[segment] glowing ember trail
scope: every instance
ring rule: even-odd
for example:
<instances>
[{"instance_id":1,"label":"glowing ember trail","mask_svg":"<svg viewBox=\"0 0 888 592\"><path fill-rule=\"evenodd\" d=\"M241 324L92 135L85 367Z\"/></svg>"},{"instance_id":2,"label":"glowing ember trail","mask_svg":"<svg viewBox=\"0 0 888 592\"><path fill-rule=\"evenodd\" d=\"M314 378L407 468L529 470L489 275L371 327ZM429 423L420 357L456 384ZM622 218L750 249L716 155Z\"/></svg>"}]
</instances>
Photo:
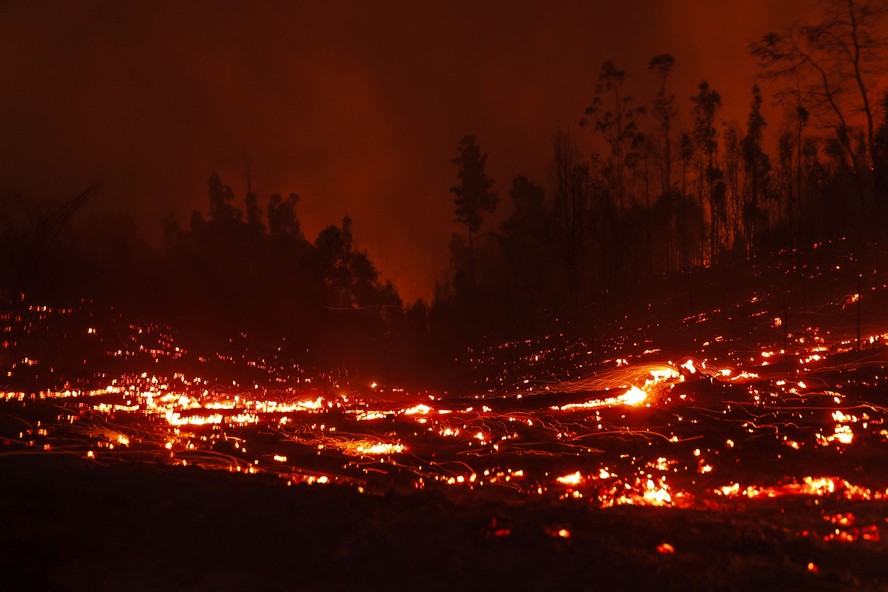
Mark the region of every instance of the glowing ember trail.
<instances>
[{"instance_id":1,"label":"glowing ember trail","mask_svg":"<svg viewBox=\"0 0 888 592\"><path fill-rule=\"evenodd\" d=\"M824 502L878 502L888 499L888 476L880 468L888 455L888 414L882 394L888 379L888 322L862 338L860 352L841 331L801 325L793 318L776 323L759 296L692 318L696 342L670 360L656 341L656 320L634 332L651 338L616 338L596 344L599 353L593 362L588 344L557 336L511 343L471 352L470 361L483 378L467 393L411 392L370 381L363 388L340 383L338 377L275 360L275 356L244 351L201 355L177 344L168 330L158 326L116 331L90 325L81 331L98 345L94 360L128 360L128 371L102 371L52 390L13 389L0 395L6 414L14 418L0 435L0 455L74 454L91 463L148 462L275 476L287 484L346 485L368 493L430 489L462 494L483 491L509 496L582 501L597 508L630 505L688 508L725 508L792 498L815 498ZM855 524L853 518L836 512L820 538L838 542L880 540L887 523ZM43 330L40 324L76 316L76 310L43 309L5 318L9 338ZM9 370L9 379L45 368L36 355L18 357ZM731 336L738 319L772 332L771 340ZM253 376L242 383L220 378L227 367L251 367ZM541 363L560 370L560 378L536 374ZM661 555L677 553L668 542L657 548ZM192 371L160 372L179 363ZM553 536L568 539L571 531L558 527ZM507 529L497 527L491 536L505 536ZM795 323L792 335L783 333L789 323Z\"/></svg>"},{"instance_id":2,"label":"glowing ember trail","mask_svg":"<svg viewBox=\"0 0 888 592\"><path fill-rule=\"evenodd\" d=\"M364 490L447 488L500 488L507 492L587 500L597 506L634 505L690 507L724 503L725 499L764 499L791 496L835 497L851 500L879 500L887 496L885 488L857 483L852 477L795 475L761 478L736 466L753 444L767 438L777 459L825 448L846 455L860 438L871 446L885 446L885 409L862 401L851 401L824 391L799 394L798 382L770 376L737 380L743 369L703 369L704 364L690 360L674 365L628 365L538 394L524 392L489 399L484 406L468 400L424 396L425 402L367 397L358 392L340 394L287 391L233 394L205 389L200 379L167 382L155 376L125 377L105 388L34 393L4 393L3 398L23 415L52 403L55 416L6 437L5 455L35 450L76 452L97 463L117 458L153 460L161 449L166 462L240 472L277 474L288 482L351 484ZM715 402L707 393L716 388L730 395ZM546 477L571 465L582 468ZM582 397L581 402L557 402L571 397ZM823 416L834 422L824 427Z\"/></svg>"}]
</instances>

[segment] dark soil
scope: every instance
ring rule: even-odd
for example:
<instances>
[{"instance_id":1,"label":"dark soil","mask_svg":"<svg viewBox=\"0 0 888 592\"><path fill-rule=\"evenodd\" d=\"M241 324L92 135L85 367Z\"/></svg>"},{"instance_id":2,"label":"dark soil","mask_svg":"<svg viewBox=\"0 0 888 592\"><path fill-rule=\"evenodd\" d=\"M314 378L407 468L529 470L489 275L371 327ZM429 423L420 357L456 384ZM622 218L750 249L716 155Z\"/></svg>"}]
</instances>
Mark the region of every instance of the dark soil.
<instances>
[{"instance_id":1,"label":"dark soil","mask_svg":"<svg viewBox=\"0 0 888 592\"><path fill-rule=\"evenodd\" d=\"M731 512L624 507L599 510L581 502L498 502L468 498L457 501L435 493L374 496L335 486L285 486L274 480L210 471L141 464L100 465L66 455L8 455L0 458L0 591L49 590L566 590L888 590L888 566L885 541L827 542L801 531L822 528L822 500L800 499L740 509ZM831 511L853 511L885 526L887 502L844 503ZM675 553L657 551L666 542Z\"/></svg>"}]
</instances>

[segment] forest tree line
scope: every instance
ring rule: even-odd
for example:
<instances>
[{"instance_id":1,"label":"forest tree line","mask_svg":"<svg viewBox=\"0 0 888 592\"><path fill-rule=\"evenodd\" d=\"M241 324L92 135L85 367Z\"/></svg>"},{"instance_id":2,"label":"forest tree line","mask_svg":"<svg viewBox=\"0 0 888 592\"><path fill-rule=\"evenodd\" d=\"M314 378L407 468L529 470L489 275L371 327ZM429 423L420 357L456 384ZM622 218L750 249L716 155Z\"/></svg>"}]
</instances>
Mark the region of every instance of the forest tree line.
<instances>
[{"instance_id":1,"label":"forest tree line","mask_svg":"<svg viewBox=\"0 0 888 592\"><path fill-rule=\"evenodd\" d=\"M680 103L672 80L677 63L671 54L655 55L647 65L648 100L640 102L627 92L627 73L609 60L602 65L593 95L576 128L555 131L548 177L540 184L517 175L506 190L509 214L498 227L488 223L500 200L486 171L487 156L471 134L461 140L454 161L458 182L452 189L456 220L463 228L450 242L451 266L449 277L437 286L433 314L468 319L467 324L514 336L550 328L555 318L593 326L598 305L656 289L661 280L713 265L732 262L780 250L803 250L820 241L844 238L857 250L865 244L884 241L888 207L888 92L877 87L885 72L888 3L829 0L819 20L765 35L749 46L761 69L761 79L750 85L745 121L725 121L722 115L723 95L705 79L695 87L687 103ZM589 138L599 149L591 154L582 152L579 140ZM767 103L774 105L775 121L766 119Z\"/></svg>"}]
</instances>

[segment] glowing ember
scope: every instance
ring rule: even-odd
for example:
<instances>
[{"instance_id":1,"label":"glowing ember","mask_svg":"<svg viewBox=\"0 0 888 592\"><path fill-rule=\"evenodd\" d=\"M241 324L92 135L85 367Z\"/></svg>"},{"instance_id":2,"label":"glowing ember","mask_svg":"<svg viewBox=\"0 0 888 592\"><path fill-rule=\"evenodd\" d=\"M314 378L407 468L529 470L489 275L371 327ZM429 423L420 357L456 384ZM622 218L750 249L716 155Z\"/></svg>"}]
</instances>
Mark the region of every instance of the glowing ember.
<instances>
[{"instance_id":1,"label":"glowing ember","mask_svg":"<svg viewBox=\"0 0 888 592\"><path fill-rule=\"evenodd\" d=\"M405 415L418 415L416 414L424 415L428 414L432 408L424 404L420 404L403 410L400 412Z\"/></svg>"},{"instance_id":2,"label":"glowing ember","mask_svg":"<svg viewBox=\"0 0 888 592\"><path fill-rule=\"evenodd\" d=\"M356 451L362 454L380 455L398 453L402 452L407 449L403 445L397 444L377 443L369 446L361 445L356 446Z\"/></svg>"},{"instance_id":3,"label":"glowing ember","mask_svg":"<svg viewBox=\"0 0 888 592\"><path fill-rule=\"evenodd\" d=\"M829 436L824 436L820 434L817 434L817 439L818 443L824 446L832 442L834 442L845 445L853 443L853 433L849 425L837 425L833 434Z\"/></svg>"},{"instance_id":4,"label":"glowing ember","mask_svg":"<svg viewBox=\"0 0 888 592\"><path fill-rule=\"evenodd\" d=\"M657 551L661 554L666 555L670 555L675 554L675 548L671 544L667 543L662 543L657 547Z\"/></svg>"},{"instance_id":5,"label":"glowing ember","mask_svg":"<svg viewBox=\"0 0 888 592\"><path fill-rule=\"evenodd\" d=\"M579 485L583 480L583 478L579 471L575 473L556 478L558 482L567 485Z\"/></svg>"},{"instance_id":6,"label":"glowing ember","mask_svg":"<svg viewBox=\"0 0 888 592\"><path fill-rule=\"evenodd\" d=\"M658 485L652 479L647 479L643 495L644 499L649 503L653 505L663 505L672 503L672 497L663 479Z\"/></svg>"},{"instance_id":7,"label":"glowing ember","mask_svg":"<svg viewBox=\"0 0 888 592\"><path fill-rule=\"evenodd\" d=\"M632 406L637 406L642 404L647 398L647 393L639 388L633 386L625 393L617 398L617 401L622 404Z\"/></svg>"}]
</instances>

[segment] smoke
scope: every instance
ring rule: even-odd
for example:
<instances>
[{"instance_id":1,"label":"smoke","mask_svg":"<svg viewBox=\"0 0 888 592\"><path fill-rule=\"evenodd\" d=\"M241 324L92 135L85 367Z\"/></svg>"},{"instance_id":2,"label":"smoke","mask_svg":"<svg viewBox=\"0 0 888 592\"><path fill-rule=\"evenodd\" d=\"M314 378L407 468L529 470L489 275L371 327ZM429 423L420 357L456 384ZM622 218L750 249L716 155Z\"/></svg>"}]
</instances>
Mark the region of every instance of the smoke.
<instances>
[{"instance_id":1,"label":"smoke","mask_svg":"<svg viewBox=\"0 0 888 592\"><path fill-rule=\"evenodd\" d=\"M749 40L786 22L803 2L681 0L605 3L574 1L551 7L529 2L344 2L325 7L315 3L225 3L9 2L0 7L0 163L0 188L34 196L67 197L100 175L104 188L92 209L131 212L156 240L163 214L174 211L183 222L191 209L204 208L206 178L216 170L242 194L248 169L259 194L298 192L303 197L298 210L309 236L347 214L354 218L357 239L407 299L427 296L446 263L448 235L455 230L449 187L454 183L453 157L458 139L466 133L477 133L504 202L510 178L521 173L544 185L554 127L574 127L592 95L599 66L607 58L626 69L639 102L654 93L645 65L653 54L671 52L676 56L675 90L683 110L698 80L707 77L724 96L726 118L743 118L755 70L745 48Z\"/></svg>"}]
</instances>

